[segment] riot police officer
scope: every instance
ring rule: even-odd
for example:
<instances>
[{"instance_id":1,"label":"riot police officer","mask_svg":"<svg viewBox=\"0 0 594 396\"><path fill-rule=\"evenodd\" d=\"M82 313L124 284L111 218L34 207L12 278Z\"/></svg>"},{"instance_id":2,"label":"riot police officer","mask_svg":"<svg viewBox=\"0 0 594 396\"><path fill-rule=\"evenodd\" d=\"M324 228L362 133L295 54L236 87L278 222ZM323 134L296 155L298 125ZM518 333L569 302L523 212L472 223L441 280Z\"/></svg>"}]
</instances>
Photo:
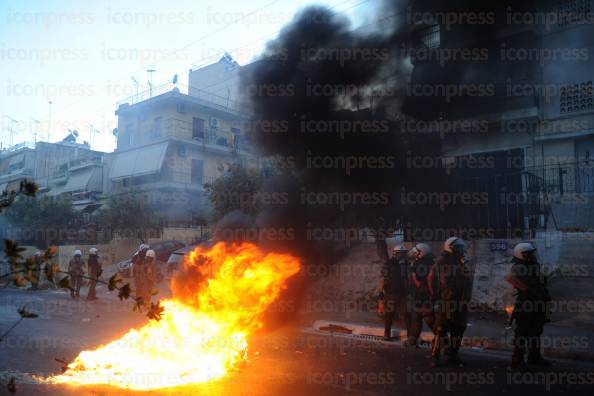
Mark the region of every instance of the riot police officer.
<instances>
[{"instance_id":1,"label":"riot police officer","mask_svg":"<svg viewBox=\"0 0 594 396\"><path fill-rule=\"evenodd\" d=\"M543 275L536 257L536 248L530 243L523 242L514 246L511 273L505 279L518 291L511 322L515 321L514 340L514 349L512 359L512 368L521 369L525 367L524 356L527 349L528 352L528 364L547 366L551 363L543 359L540 350L540 338L543 332L544 326L549 320L547 306L550 301L550 297L546 283L546 279Z\"/></svg>"},{"instance_id":2,"label":"riot police officer","mask_svg":"<svg viewBox=\"0 0 594 396\"><path fill-rule=\"evenodd\" d=\"M433 267L428 278L428 284L432 298L435 303L436 318L435 329L435 335L432 348L432 367L438 366L442 349L447 348L448 363L462 365L458 353L466 326L468 307L468 302L470 298L470 277L469 270L464 257L465 242L457 237L451 237L445 241L442 254Z\"/></svg>"},{"instance_id":3,"label":"riot police officer","mask_svg":"<svg viewBox=\"0 0 594 396\"><path fill-rule=\"evenodd\" d=\"M427 281L428 275L434 263L434 256L431 248L428 244L422 243L418 243L414 249L414 254L409 277L409 291L408 309L411 316L410 325L407 329L407 346L417 346L418 339L422 331L424 321L433 331L434 325L434 314Z\"/></svg>"},{"instance_id":4,"label":"riot police officer","mask_svg":"<svg viewBox=\"0 0 594 396\"><path fill-rule=\"evenodd\" d=\"M132 272L134 279L135 291L136 297L141 297L145 296L146 291L147 287L147 283L145 275L145 258L150 246L144 243L139 246L138 250L132 258Z\"/></svg>"},{"instance_id":5,"label":"riot police officer","mask_svg":"<svg viewBox=\"0 0 594 396\"><path fill-rule=\"evenodd\" d=\"M89 249L89 255L87 264L90 278L89 283L89 287L87 296L87 300L97 300L96 291L96 287L97 281L102 272L102 264L100 256L98 254L98 249L93 247Z\"/></svg>"},{"instance_id":6,"label":"riot police officer","mask_svg":"<svg viewBox=\"0 0 594 396\"><path fill-rule=\"evenodd\" d=\"M398 245L393 248L392 253L392 257L388 259L382 270L382 289L384 304L384 319L385 323L384 340L391 340L391 329L394 318L398 314L399 319L404 319L405 323L408 322L406 312L406 293L407 262L406 260L407 248L403 245Z\"/></svg>"},{"instance_id":7,"label":"riot police officer","mask_svg":"<svg viewBox=\"0 0 594 396\"><path fill-rule=\"evenodd\" d=\"M69 261L68 270L72 284L70 290L72 298L76 298L80 297L80 291L83 279L84 273L84 266L85 264L82 258L82 254L81 250L75 250L73 258Z\"/></svg>"}]
</instances>

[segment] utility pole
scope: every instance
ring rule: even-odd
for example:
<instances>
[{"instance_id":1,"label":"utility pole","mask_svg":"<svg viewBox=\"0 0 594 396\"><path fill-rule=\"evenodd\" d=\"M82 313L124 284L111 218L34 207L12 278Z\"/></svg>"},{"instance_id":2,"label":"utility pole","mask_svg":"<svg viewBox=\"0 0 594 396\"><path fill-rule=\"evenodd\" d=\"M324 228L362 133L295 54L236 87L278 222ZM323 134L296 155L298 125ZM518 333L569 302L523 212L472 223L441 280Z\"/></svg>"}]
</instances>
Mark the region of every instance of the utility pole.
<instances>
[{"instance_id":1,"label":"utility pole","mask_svg":"<svg viewBox=\"0 0 594 396\"><path fill-rule=\"evenodd\" d=\"M48 124L47 139L48 144L50 140L50 133L52 126L52 111L53 101L50 100L48 103L49 103L49 117Z\"/></svg>"}]
</instances>

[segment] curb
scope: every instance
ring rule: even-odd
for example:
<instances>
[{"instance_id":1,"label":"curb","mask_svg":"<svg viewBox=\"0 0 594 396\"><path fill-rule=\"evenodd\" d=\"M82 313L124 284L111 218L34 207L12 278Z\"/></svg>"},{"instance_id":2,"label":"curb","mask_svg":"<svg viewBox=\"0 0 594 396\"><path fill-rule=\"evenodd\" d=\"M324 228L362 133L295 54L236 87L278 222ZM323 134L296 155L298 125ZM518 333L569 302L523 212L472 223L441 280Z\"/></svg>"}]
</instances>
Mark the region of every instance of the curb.
<instances>
[{"instance_id":1,"label":"curb","mask_svg":"<svg viewBox=\"0 0 594 396\"><path fill-rule=\"evenodd\" d=\"M379 326L367 325L358 323L326 320L315 320L312 326L312 329L323 332L346 334L350 334L358 336L369 336L371 340L375 340L371 337L379 337L379 341L383 343L393 343L381 340L384 334L384 329ZM547 348L544 354L549 357L567 360L594 362L594 351L573 350L569 349ZM477 336L465 336L462 343L462 347L477 349L501 351L511 352L512 348L507 344L494 339L483 340L480 344L477 345ZM404 341L406 338L406 330L401 328L392 327L391 336L397 340ZM430 343L433 338L433 332L423 331L420 336L421 341Z\"/></svg>"}]
</instances>

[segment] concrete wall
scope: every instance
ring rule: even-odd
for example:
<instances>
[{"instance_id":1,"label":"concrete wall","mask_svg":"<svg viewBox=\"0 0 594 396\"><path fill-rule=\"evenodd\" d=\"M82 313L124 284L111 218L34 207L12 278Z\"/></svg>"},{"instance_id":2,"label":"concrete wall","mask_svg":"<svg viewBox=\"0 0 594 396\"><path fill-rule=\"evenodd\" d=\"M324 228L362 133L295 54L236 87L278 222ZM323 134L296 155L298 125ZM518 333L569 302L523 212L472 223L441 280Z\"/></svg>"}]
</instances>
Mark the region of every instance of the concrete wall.
<instances>
[{"instance_id":1,"label":"concrete wall","mask_svg":"<svg viewBox=\"0 0 594 396\"><path fill-rule=\"evenodd\" d=\"M192 123L193 117L202 118L205 123L205 133L208 129L210 116L219 119L219 127L217 131L217 136L226 138L229 144L233 144L231 128L239 128L243 133L246 129L242 122L231 116L226 118L218 113L214 114L205 107L198 107L182 97L179 102L185 104L185 112L181 113L177 111L176 103L169 101L148 105L127 111L118 115L118 129L120 133L118 137L118 149L125 149L144 145L161 140L166 134L182 139L192 140ZM156 118L161 117L161 136L153 134ZM132 130L131 146L122 139L127 138ZM142 103L135 106L143 106Z\"/></svg>"},{"instance_id":2,"label":"concrete wall","mask_svg":"<svg viewBox=\"0 0 594 396\"><path fill-rule=\"evenodd\" d=\"M308 286L304 302L304 306L308 313L320 317L353 320L374 314L382 263L377 256L374 243L361 243L350 250L348 254L335 264L317 265L307 268ZM554 303L561 307L568 302L572 303L589 302L594 300L594 245L594 233L573 233L550 232L541 234L533 242L537 245L539 259L546 274L558 270L562 276L556 275L549 282L549 288ZM484 239L471 242L468 253L471 268L474 274L471 305L475 311L494 311L503 313L505 308L513 304L515 300L514 290L504 279L511 269L512 248L521 240L491 239ZM553 321L558 322L567 321L594 322L594 312L586 311L577 313L561 308L553 312ZM441 250L441 242L430 243L437 256Z\"/></svg>"},{"instance_id":3,"label":"concrete wall","mask_svg":"<svg viewBox=\"0 0 594 396\"><path fill-rule=\"evenodd\" d=\"M547 232L541 234L533 241L537 248L539 260L545 273L559 272L549 281L549 289L554 302L561 303L568 301L591 301L594 297L594 263L591 258L594 257L594 233L575 233ZM520 240L501 240L485 239L473 242L476 262L472 302L487 309L501 311L507 306L512 305L515 298L513 288L503 280L511 269L512 248ZM571 316L572 312L562 311L553 313L556 320L563 320ZM500 251L495 251L491 249L492 244L506 243L507 249ZM594 312L582 312L582 319L594 320Z\"/></svg>"},{"instance_id":4,"label":"concrete wall","mask_svg":"<svg viewBox=\"0 0 594 396\"><path fill-rule=\"evenodd\" d=\"M189 95L213 101L218 104L223 105L236 105L240 98L240 82L239 73L240 67L232 62L222 59L218 62L195 70L191 70L189 74Z\"/></svg>"},{"instance_id":5,"label":"concrete wall","mask_svg":"<svg viewBox=\"0 0 594 396\"><path fill-rule=\"evenodd\" d=\"M109 271L111 266L130 257L136 250L139 244L137 240L127 239L116 239L108 244L90 245L67 245L59 246L57 256L59 265L61 269L66 270L68 266L68 263L73 256L74 251L77 249L81 250L84 258L88 258L88 253L90 248L94 247L98 249L99 253L103 260L103 266L104 270Z\"/></svg>"},{"instance_id":6,"label":"concrete wall","mask_svg":"<svg viewBox=\"0 0 594 396\"><path fill-rule=\"evenodd\" d=\"M194 243L202 238L209 233L209 227L184 228L172 227L164 227L163 230L161 239L156 239L149 241L152 242L162 240L179 240L184 242L188 244Z\"/></svg>"}]
</instances>

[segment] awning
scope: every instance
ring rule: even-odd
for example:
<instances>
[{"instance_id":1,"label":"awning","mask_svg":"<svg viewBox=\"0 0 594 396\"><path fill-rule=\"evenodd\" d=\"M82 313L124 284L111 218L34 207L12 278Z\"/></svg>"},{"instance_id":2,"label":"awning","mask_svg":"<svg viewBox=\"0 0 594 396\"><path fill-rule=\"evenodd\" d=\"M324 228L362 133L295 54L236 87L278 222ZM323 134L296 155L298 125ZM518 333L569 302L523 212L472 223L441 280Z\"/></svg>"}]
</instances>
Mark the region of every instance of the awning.
<instances>
[{"instance_id":1,"label":"awning","mask_svg":"<svg viewBox=\"0 0 594 396\"><path fill-rule=\"evenodd\" d=\"M110 178L113 180L152 174L159 172L162 166L168 144L165 142L115 154L111 167Z\"/></svg>"},{"instance_id":2,"label":"awning","mask_svg":"<svg viewBox=\"0 0 594 396\"><path fill-rule=\"evenodd\" d=\"M67 181L63 189L64 192L69 192L83 190L83 191L88 189L88 186L94 170L93 168L86 168L70 173Z\"/></svg>"},{"instance_id":3,"label":"awning","mask_svg":"<svg viewBox=\"0 0 594 396\"><path fill-rule=\"evenodd\" d=\"M85 168L73 172L69 174L67 181L63 186L57 187L53 187L48 193L48 195L54 196L69 192L80 191L84 191L88 190L89 183L93 174L94 168Z\"/></svg>"}]
</instances>

